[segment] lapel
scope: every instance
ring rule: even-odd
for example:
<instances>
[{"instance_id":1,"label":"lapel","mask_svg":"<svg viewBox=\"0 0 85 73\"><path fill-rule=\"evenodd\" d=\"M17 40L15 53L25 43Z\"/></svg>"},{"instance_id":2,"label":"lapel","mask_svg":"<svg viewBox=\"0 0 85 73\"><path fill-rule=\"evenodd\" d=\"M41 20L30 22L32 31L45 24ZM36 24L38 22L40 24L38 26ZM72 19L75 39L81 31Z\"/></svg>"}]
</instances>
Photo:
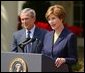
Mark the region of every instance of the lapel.
<instances>
[{"instance_id":1,"label":"lapel","mask_svg":"<svg viewBox=\"0 0 85 73\"><path fill-rule=\"evenodd\" d=\"M37 27L35 27L34 33L33 37L35 38L39 38L40 32L39 28Z\"/></svg>"},{"instance_id":2,"label":"lapel","mask_svg":"<svg viewBox=\"0 0 85 73\"><path fill-rule=\"evenodd\" d=\"M33 38L35 38L39 39L40 32L38 31L40 31L36 26L35 28ZM35 52L37 48L36 47L38 43L38 41L34 41L32 44L32 52Z\"/></svg>"},{"instance_id":3,"label":"lapel","mask_svg":"<svg viewBox=\"0 0 85 73\"><path fill-rule=\"evenodd\" d=\"M66 32L65 27L59 36L57 40L54 44L55 47L59 42L63 40L66 34Z\"/></svg>"},{"instance_id":4,"label":"lapel","mask_svg":"<svg viewBox=\"0 0 85 73\"><path fill-rule=\"evenodd\" d=\"M20 34L20 42L18 43L22 43L25 39L26 41L26 35L25 31L26 33L25 29L23 29Z\"/></svg>"},{"instance_id":5,"label":"lapel","mask_svg":"<svg viewBox=\"0 0 85 73\"><path fill-rule=\"evenodd\" d=\"M54 31L53 30L49 36L49 40L51 41L48 41L52 43L49 44L51 48L53 45L54 36L52 35L54 35Z\"/></svg>"},{"instance_id":6,"label":"lapel","mask_svg":"<svg viewBox=\"0 0 85 73\"><path fill-rule=\"evenodd\" d=\"M22 43L25 39L26 41L26 36L25 29L21 29L23 30L20 30L19 34L18 38L19 36L18 40L18 44ZM18 51L19 52L24 52L23 49L22 50L19 46Z\"/></svg>"}]
</instances>

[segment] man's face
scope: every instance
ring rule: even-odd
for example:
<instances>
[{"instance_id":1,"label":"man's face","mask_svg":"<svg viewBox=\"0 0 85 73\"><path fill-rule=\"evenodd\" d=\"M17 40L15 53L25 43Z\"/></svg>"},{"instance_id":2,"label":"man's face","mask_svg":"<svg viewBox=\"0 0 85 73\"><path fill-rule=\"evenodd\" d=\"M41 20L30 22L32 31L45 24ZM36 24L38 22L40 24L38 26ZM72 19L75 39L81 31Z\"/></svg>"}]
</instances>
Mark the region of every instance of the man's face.
<instances>
[{"instance_id":1,"label":"man's face","mask_svg":"<svg viewBox=\"0 0 85 73\"><path fill-rule=\"evenodd\" d=\"M21 13L20 18L21 18L22 26L23 27L30 30L34 25L35 19L35 17L32 17L30 13Z\"/></svg>"}]
</instances>

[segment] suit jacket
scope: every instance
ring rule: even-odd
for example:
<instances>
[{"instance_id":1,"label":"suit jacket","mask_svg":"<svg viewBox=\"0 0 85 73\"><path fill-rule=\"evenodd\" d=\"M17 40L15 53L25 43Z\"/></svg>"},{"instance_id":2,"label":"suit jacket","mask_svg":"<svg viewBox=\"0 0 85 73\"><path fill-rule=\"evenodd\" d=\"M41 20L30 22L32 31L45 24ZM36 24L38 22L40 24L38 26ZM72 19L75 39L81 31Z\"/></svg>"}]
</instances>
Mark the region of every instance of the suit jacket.
<instances>
[{"instance_id":1,"label":"suit jacket","mask_svg":"<svg viewBox=\"0 0 85 73\"><path fill-rule=\"evenodd\" d=\"M66 59L66 63L71 64L75 63L77 60L77 42L76 37L73 33L69 31L65 28L64 28L59 37L55 43L54 45L53 42L53 37L54 31L48 32L45 36L44 42L44 46L42 50L42 53L47 56L51 58L55 61L57 59L55 58L62 57Z\"/></svg>"},{"instance_id":2,"label":"suit jacket","mask_svg":"<svg viewBox=\"0 0 85 73\"><path fill-rule=\"evenodd\" d=\"M36 27L34 31L34 33L33 38L37 38L38 40L33 42L32 45L31 53L40 53L42 49L44 37L47 32L46 30L41 29L37 27ZM26 40L26 31L27 30L23 29L19 31L18 31L13 34L13 39L11 44L11 48L13 52L24 52L24 49L26 48L22 48L22 49L17 46L23 41Z\"/></svg>"}]
</instances>

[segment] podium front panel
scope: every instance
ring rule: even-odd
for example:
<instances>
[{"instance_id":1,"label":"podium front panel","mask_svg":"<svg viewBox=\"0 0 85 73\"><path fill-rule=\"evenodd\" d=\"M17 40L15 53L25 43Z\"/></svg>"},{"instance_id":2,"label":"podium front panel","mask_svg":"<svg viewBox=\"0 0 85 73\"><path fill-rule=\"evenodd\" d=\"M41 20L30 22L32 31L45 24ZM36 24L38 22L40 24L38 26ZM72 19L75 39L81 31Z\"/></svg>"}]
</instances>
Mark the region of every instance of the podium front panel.
<instances>
[{"instance_id":1,"label":"podium front panel","mask_svg":"<svg viewBox=\"0 0 85 73\"><path fill-rule=\"evenodd\" d=\"M52 61L53 60L48 57L41 54L29 53L21 53L7 52L8 53L4 52L6 53L1 53L1 72L68 72L68 68L66 64L61 66L60 68L56 68L54 62Z\"/></svg>"},{"instance_id":2,"label":"podium front panel","mask_svg":"<svg viewBox=\"0 0 85 73\"><path fill-rule=\"evenodd\" d=\"M35 54L35 55L31 53L27 54L28 53L1 53L1 72L9 72L9 69L10 65L14 59L19 58L21 58L26 62L27 66L27 71L30 72L41 72L42 71L41 68L41 61L42 63L41 59L42 57L41 56L43 55L39 54Z\"/></svg>"}]
</instances>

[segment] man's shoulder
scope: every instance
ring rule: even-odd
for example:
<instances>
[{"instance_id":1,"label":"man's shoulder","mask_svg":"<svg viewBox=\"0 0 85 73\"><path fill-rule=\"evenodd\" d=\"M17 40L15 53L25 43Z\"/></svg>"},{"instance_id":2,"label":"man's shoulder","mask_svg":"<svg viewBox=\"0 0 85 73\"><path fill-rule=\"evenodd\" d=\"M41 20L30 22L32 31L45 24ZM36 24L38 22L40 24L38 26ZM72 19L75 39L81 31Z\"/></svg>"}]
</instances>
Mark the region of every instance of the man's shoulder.
<instances>
[{"instance_id":1,"label":"man's shoulder","mask_svg":"<svg viewBox=\"0 0 85 73\"><path fill-rule=\"evenodd\" d=\"M16 31L13 33L15 35L20 34L25 30L23 29Z\"/></svg>"},{"instance_id":2,"label":"man's shoulder","mask_svg":"<svg viewBox=\"0 0 85 73\"><path fill-rule=\"evenodd\" d=\"M36 26L36 30L39 32L45 33L50 32L48 30L37 27Z\"/></svg>"}]
</instances>

